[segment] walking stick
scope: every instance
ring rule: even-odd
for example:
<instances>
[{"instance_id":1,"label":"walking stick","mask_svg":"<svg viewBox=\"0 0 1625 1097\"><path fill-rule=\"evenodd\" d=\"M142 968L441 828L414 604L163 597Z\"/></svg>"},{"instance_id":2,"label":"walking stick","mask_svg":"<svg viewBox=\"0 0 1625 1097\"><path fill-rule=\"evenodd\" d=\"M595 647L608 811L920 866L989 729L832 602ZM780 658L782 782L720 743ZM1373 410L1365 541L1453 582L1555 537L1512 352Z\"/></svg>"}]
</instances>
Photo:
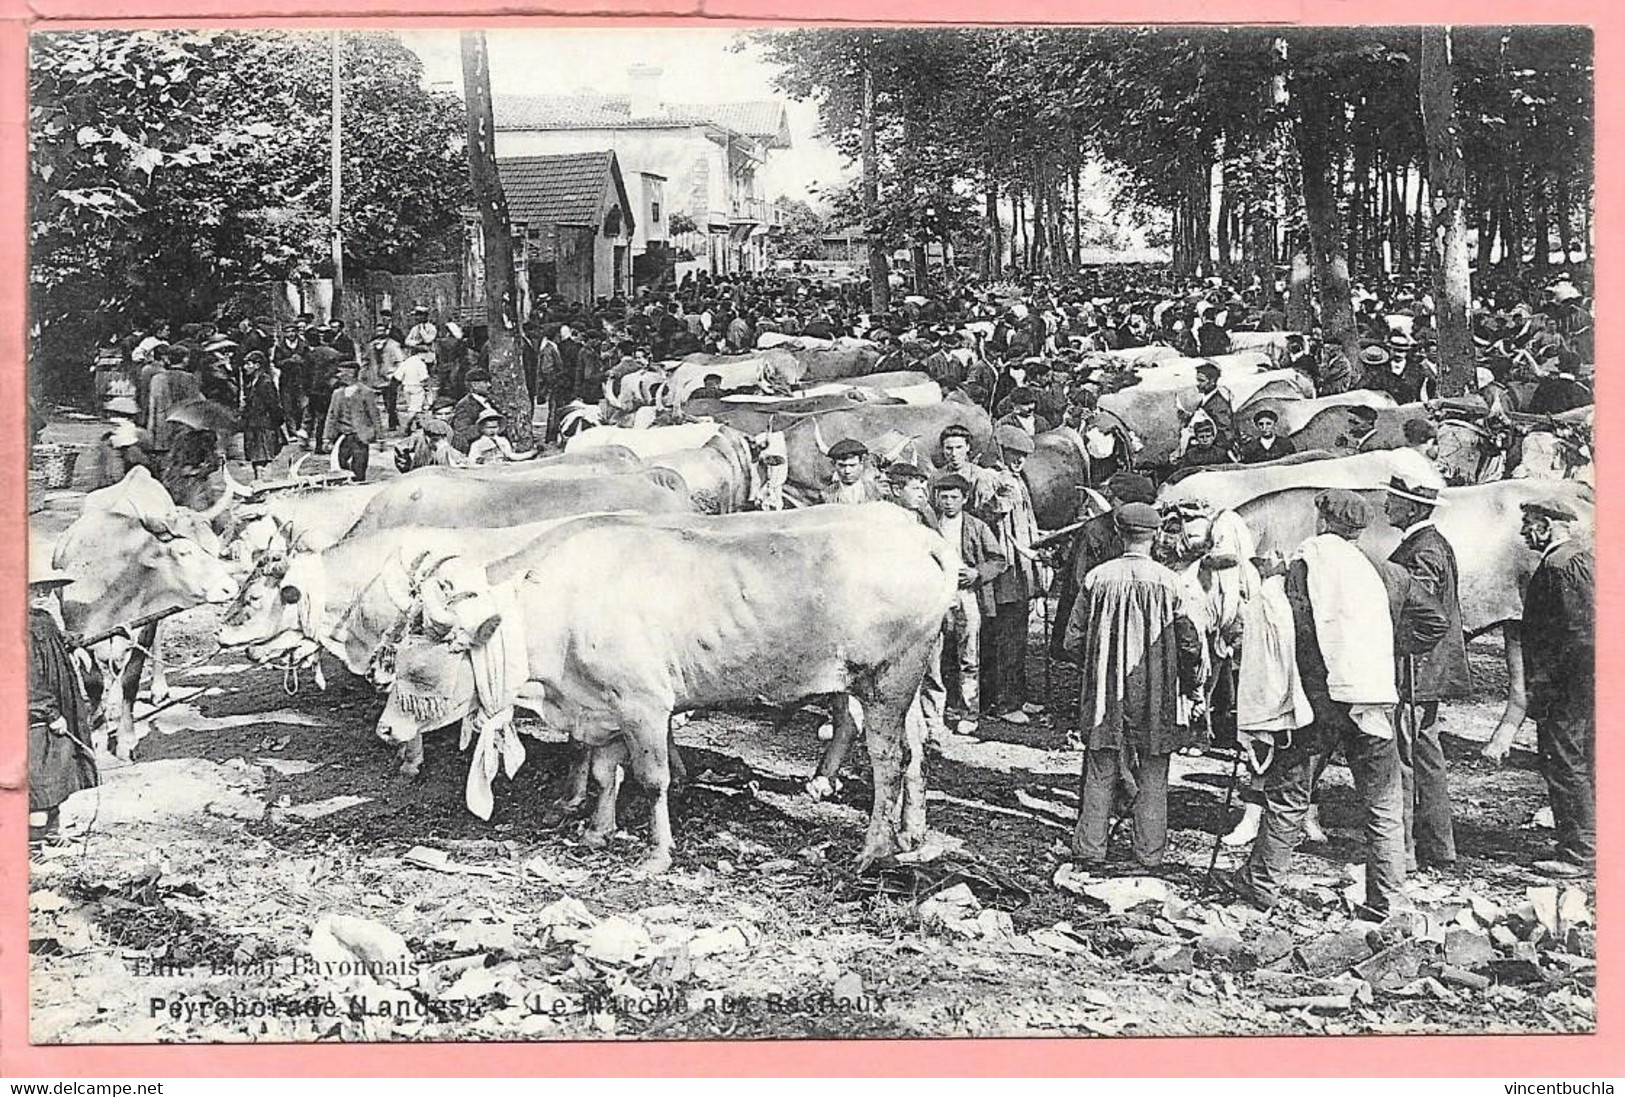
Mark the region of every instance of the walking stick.
<instances>
[{"instance_id":1,"label":"walking stick","mask_svg":"<svg viewBox=\"0 0 1625 1097\"><path fill-rule=\"evenodd\" d=\"M1208 867L1204 879L1202 892L1206 894L1212 891L1215 872L1224 834L1223 822L1228 820L1228 814L1233 804L1236 786L1244 747L1240 747L1238 742L1238 749L1235 751L1226 791L1224 806L1221 816L1221 825L1216 830Z\"/></svg>"}]
</instances>

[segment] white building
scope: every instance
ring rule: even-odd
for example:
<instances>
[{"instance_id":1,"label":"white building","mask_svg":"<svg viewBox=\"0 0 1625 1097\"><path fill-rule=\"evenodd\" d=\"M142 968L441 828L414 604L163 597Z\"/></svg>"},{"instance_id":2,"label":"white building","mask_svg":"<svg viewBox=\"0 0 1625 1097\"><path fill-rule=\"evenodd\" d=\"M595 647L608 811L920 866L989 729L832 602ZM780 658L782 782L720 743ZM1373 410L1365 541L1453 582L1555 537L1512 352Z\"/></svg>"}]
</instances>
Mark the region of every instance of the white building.
<instances>
[{"instance_id":1,"label":"white building","mask_svg":"<svg viewBox=\"0 0 1625 1097\"><path fill-rule=\"evenodd\" d=\"M765 270L769 263L768 236L777 221L776 209L764 193L759 172L773 150L790 147L787 112L782 102L762 101L710 104L662 102L659 68L636 64L628 69L631 95L503 96L495 97L496 149L499 159L614 150L635 210L634 262L640 283L651 279L654 269L670 266L666 247L694 255L681 269L705 269L714 274ZM682 215L693 229L669 235L673 215Z\"/></svg>"}]
</instances>

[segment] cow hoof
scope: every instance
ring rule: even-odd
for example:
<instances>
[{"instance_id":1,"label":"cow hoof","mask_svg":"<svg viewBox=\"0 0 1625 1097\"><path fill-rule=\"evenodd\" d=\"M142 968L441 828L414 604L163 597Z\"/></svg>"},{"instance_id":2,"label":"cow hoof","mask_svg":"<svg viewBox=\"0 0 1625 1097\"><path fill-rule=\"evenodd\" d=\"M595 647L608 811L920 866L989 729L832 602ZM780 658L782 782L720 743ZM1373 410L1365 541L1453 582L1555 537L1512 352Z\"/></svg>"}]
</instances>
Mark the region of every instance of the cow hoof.
<instances>
[{"instance_id":1,"label":"cow hoof","mask_svg":"<svg viewBox=\"0 0 1625 1097\"><path fill-rule=\"evenodd\" d=\"M607 832L598 831L589 828L583 832L580 839L583 846L587 848L596 850L601 849L608 845L611 835Z\"/></svg>"},{"instance_id":2,"label":"cow hoof","mask_svg":"<svg viewBox=\"0 0 1625 1097\"><path fill-rule=\"evenodd\" d=\"M418 764L403 763L398 770L398 776L405 780L415 780L420 776L421 768Z\"/></svg>"}]
</instances>

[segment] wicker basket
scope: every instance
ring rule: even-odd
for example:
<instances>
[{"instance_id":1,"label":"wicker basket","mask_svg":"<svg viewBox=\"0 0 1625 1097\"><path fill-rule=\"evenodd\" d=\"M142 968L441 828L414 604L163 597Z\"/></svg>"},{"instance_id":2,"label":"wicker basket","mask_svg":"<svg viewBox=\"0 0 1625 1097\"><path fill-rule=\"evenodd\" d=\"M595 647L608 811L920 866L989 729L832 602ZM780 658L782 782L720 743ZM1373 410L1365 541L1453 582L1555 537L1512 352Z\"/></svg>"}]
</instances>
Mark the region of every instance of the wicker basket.
<instances>
[{"instance_id":1,"label":"wicker basket","mask_svg":"<svg viewBox=\"0 0 1625 1097\"><path fill-rule=\"evenodd\" d=\"M58 490L69 488L73 482L75 467L80 451L76 449L43 442L33 448L34 467L44 476L44 486L48 489Z\"/></svg>"}]
</instances>

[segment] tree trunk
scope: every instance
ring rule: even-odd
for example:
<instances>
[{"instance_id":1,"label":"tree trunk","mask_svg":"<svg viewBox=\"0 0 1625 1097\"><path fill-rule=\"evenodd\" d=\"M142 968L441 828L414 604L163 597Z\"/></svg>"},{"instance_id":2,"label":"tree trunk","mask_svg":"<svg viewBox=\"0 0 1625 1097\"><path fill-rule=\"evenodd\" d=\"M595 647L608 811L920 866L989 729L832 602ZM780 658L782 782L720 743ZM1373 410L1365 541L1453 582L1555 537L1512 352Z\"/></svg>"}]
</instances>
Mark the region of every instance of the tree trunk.
<instances>
[{"instance_id":1,"label":"tree trunk","mask_svg":"<svg viewBox=\"0 0 1625 1097\"><path fill-rule=\"evenodd\" d=\"M1313 311L1311 307L1312 269L1310 259L1300 245L1292 250L1287 289L1287 330L1309 333L1312 326Z\"/></svg>"},{"instance_id":2,"label":"tree trunk","mask_svg":"<svg viewBox=\"0 0 1625 1097\"><path fill-rule=\"evenodd\" d=\"M467 150L473 199L480 212L483 247L488 363L493 401L506 417L506 435L518 448L527 449L533 446L532 418L533 404L523 374L518 347L519 320L515 290L511 227L505 197L497 168L488 58L483 32L462 32L461 57L465 90Z\"/></svg>"},{"instance_id":3,"label":"tree trunk","mask_svg":"<svg viewBox=\"0 0 1625 1097\"><path fill-rule=\"evenodd\" d=\"M1533 228L1534 243L1533 262L1536 271L1545 272L1550 266L1550 243L1551 235L1550 212L1550 185L1545 173L1539 173L1536 177Z\"/></svg>"},{"instance_id":4,"label":"tree trunk","mask_svg":"<svg viewBox=\"0 0 1625 1097\"><path fill-rule=\"evenodd\" d=\"M1071 180L1073 204L1072 214L1073 218L1073 268L1081 268L1083 252L1081 225L1081 164L1074 163Z\"/></svg>"},{"instance_id":5,"label":"tree trunk","mask_svg":"<svg viewBox=\"0 0 1625 1097\"><path fill-rule=\"evenodd\" d=\"M1350 370L1358 370L1359 341L1353 313L1348 264L1343 248L1343 230L1334 188L1333 155L1329 130L1331 111L1340 108L1339 102L1314 84L1305 84L1297 98L1299 105L1296 131L1311 249L1321 306L1321 320L1327 349L1343 355Z\"/></svg>"},{"instance_id":6,"label":"tree trunk","mask_svg":"<svg viewBox=\"0 0 1625 1097\"><path fill-rule=\"evenodd\" d=\"M879 168L877 160L873 73L866 63L863 70L863 94L861 148L863 197L869 273L871 285L871 313L876 316L888 312L890 307L889 265L886 244L879 236Z\"/></svg>"},{"instance_id":7,"label":"tree trunk","mask_svg":"<svg viewBox=\"0 0 1625 1097\"><path fill-rule=\"evenodd\" d=\"M998 184L990 168L986 170L985 213L987 224L987 246L984 252L984 277L995 280L1001 276L1003 261L1003 237L998 206Z\"/></svg>"},{"instance_id":8,"label":"tree trunk","mask_svg":"<svg viewBox=\"0 0 1625 1097\"><path fill-rule=\"evenodd\" d=\"M1502 227L1507 249L1506 258L1509 262L1508 271L1515 277L1522 274L1524 245L1527 238L1527 223L1525 205L1526 195L1520 154L1519 161L1508 168L1507 200L1504 209L1506 220Z\"/></svg>"},{"instance_id":9,"label":"tree trunk","mask_svg":"<svg viewBox=\"0 0 1625 1097\"><path fill-rule=\"evenodd\" d=\"M1560 178L1557 185L1557 222L1563 256L1563 263L1566 268L1572 261L1572 191L1567 178Z\"/></svg>"},{"instance_id":10,"label":"tree trunk","mask_svg":"<svg viewBox=\"0 0 1625 1097\"><path fill-rule=\"evenodd\" d=\"M1231 250L1232 245L1231 226L1234 198L1221 162L1219 168L1220 203L1218 220L1217 251L1218 269L1220 273L1228 272L1232 259Z\"/></svg>"},{"instance_id":11,"label":"tree trunk","mask_svg":"<svg viewBox=\"0 0 1625 1097\"><path fill-rule=\"evenodd\" d=\"M1047 273L1049 269L1049 243L1047 235L1046 213L1044 207L1045 190L1043 164L1040 158L1035 157L1032 167L1033 212L1032 219L1032 256L1031 267L1034 273Z\"/></svg>"},{"instance_id":12,"label":"tree trunk","mask_svg":"<svg viewBox=\"0 0 1625 1097\"><path fill-rule=\"evenodd\" d=\"M1452 35L1449 27L1435 25L1422 28L1420 99L1428 150L1434 251L1434 290L1437 312L1442 396L1461 395L1476 389L1474 348L1470 324L1471 291L1466 219L1466 172L1461 150L1453 80Z\"/></svg>"}]
</instances>

